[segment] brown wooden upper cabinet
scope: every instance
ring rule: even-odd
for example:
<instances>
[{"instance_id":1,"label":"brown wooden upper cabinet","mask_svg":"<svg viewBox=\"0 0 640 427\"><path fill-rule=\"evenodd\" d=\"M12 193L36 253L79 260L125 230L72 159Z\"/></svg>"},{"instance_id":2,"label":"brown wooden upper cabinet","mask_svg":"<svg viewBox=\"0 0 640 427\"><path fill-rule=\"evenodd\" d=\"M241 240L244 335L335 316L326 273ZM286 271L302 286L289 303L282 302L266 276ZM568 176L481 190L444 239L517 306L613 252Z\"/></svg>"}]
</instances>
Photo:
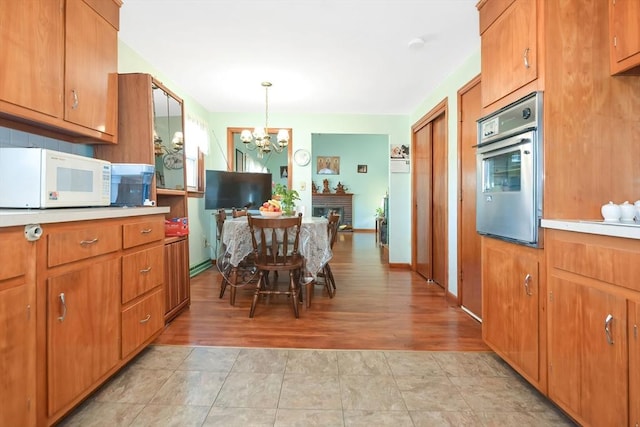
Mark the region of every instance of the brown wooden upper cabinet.
<instances>
[{"instance_id":1,"label":"brown wooden upper cabinet","mask_svg":"<svg viewBox=\"0 0 640 427\"><path fill-rule=\"evenodd\" d=\"M482 106L486 107L533 81L537 78L537 48L536 37L537 33L536 0L484 0L478 3L478 8L480 16L481 52L482 61L481 70L483 80L482 89Z\"/></svg>"},{"instance_id":2,"label":"brown wooden upper cabinet","mask_svg":"<svg viewBox=\"0 0 640 427\"><path fill-rule=\"evenodd\" d=\"M117 143L117 38L121 0L51 0L47 1L5 1L0 3L0 58L0 117L9 120L3 125L23 128L26 124L30 131L56 137L73 142L92 143Z\"/></svg>"},{"instance_id":3,"label":"brown wooden upper cabinet","mask_svg":"<svg viewBox=\"0 0 640 427\"><path fill-rule=\"evenodd\" d=\"M637 0L609 0L609 31L611 47L610 52L610 58L611 74L640 75L640 2Z\"/></svg>"}]
</instances>

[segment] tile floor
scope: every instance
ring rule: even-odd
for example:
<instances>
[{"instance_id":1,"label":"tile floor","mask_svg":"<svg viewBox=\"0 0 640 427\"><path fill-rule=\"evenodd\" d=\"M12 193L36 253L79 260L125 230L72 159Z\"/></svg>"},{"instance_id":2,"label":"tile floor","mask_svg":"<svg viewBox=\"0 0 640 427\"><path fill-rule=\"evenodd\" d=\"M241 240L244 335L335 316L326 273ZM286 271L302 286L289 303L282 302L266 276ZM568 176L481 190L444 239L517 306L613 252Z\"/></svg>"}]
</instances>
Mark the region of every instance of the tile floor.
<instances>
[{"instance_id":1,"label":"tile floor","mask_svg":"<svg viewBox=\"0 0 640 427\"><path fill-rule=\"evenodd\" d=\"M575 425L493 353L449 352L258 349L239 348L167 346L154 345L148 348L65 419L61 426L324 426L502 426L570 426Z\"/></svg>"}]
</instances>

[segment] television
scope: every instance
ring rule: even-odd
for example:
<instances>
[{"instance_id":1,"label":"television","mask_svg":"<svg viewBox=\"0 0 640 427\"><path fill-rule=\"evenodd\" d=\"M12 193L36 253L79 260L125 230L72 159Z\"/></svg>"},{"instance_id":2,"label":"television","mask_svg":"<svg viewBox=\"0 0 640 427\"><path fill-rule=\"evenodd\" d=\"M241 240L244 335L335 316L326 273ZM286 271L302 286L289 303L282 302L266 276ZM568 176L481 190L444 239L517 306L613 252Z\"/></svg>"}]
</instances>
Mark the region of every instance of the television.
<instances>
[{"instance_id":1,"label":"television","mask_svg":"<svg viewBox=\"0 0 640 427\"><path fill-rule=\"evenodd\" d=\"M272 177L271 173L262 173L234 172L214 170L206 170L205 193L205 210L218 209L247 208L251 210L256 210L260 207L262 203L270 199L272 195Z\"/></svg>"}]
</instances>

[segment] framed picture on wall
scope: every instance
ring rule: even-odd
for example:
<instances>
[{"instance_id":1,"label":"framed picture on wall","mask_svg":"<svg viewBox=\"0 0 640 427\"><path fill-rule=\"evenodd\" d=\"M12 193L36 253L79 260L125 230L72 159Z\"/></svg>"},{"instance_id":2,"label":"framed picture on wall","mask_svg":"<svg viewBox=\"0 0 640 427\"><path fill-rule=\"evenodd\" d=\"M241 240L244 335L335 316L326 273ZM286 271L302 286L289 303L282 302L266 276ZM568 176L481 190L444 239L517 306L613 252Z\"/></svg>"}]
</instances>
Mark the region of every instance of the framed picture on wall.
<instances>
[{"instance_id":1,"label":"framed picture on wall","mask_svg":"<svg viewBox=\"0 0 640 427\"><path fill-rule=\"evenodd\" d=\"M338 175L340 172L340 156L317 156L317 174L332 175Z\"/></svg>"},{"instance_id":2,"label":"framed picture on wall","mask_svg":"<svg viewBox=\"0 0 640 427\"><path fill-rule=\"evenodd\" d=\"M367 165L357 165L357 173L367 173Z\"/></svg>"},{"instance_id":3,"label":"framed picture on wall","mask_svg":"<svg viewBox=\"0 0 640 427\"><path fill-rule=\"evenodd\" d=\"M287 178L288 178L288 166L280 166L280 178L284 179Z\"/></svg>"}]
</instances>

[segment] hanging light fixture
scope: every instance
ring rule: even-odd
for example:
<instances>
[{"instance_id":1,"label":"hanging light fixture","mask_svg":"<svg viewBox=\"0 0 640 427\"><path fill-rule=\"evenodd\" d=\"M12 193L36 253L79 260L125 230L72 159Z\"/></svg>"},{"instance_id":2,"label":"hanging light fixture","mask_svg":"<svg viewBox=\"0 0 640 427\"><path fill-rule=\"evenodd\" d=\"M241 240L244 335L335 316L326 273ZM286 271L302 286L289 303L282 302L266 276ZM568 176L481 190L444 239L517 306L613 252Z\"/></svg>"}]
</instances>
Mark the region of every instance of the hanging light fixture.
<instances>
[{"instance_id":1,"label":"hanging light fixture","mask_svg":"<svg viewBox=\"0 0 640 427\"><path fill-rule=\"evenodd\" d=\"M271 137L269 133L268 120L269 116L268 93L268 89L272 86L272 82L262 82L262 85L265 89L265 123L264 127L257 127L252 131L246 129L241 132L240 139L244 143L248 150L253 150L258 149L258 157L262 158L265 154L269 154L273 150L279 153L283 151L288 146L289 140L289 134L287 129L281 129L278 131L275 144L271 144Z\"/></svg>"}]
</instances>

